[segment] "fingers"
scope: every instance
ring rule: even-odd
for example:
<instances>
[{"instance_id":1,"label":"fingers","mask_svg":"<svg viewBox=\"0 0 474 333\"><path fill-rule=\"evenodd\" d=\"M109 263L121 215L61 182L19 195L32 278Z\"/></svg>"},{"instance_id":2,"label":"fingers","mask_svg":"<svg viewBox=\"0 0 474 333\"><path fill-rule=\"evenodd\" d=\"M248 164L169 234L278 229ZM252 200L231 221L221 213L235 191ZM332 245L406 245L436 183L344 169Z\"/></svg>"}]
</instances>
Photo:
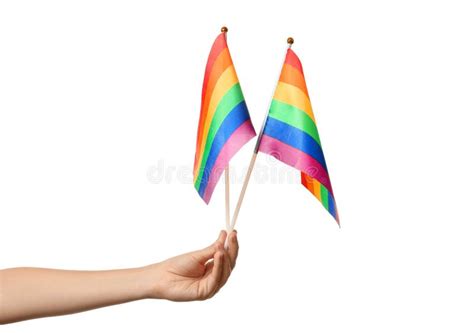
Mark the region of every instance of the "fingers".
<instances>
[{"instance_id":1,"label":"fingers","mask_svg":"<svg viewBox=\"0 0 474 333\"><path fill-rule=\"evenodd\" d=\"M224 251L223 271L222 276L219 287L216 292L225 285L229 278L235 265L238 249L238 245L235 231L230 234L228 239L230 243ZM218 247L222 246L221 242Z\"/></svg>"},{"instance_id":2,"label":"fingers","mask_svg":"<svg viewBox=\"0 0 474 333\"><path fill-rule=\"evenodd\" d=\"M229 238L228 245L228 249L227 251L229 255L231 267L232 269L235 267L239 249L239 247L236 230L234 230L230 233Z\"/></svg>"},{"instance_id":3,"label":"fingers","mask_svg":"<svg viewBox=\"0 0 474 333\"><path fill-rule=\"evenodd\" d=\"M225 231L221 231L218 239L214 244L215 248L217 249L214 255L214 259L212 263L212 266L208 267L212 270L207 279L207 295L202 295L203 298L208 298L213 296L224 286L231 274L232 270L235 265L238 254L239 247L237 237L236 231L233 231L229 236L229 244L228 248L224 250L224 245L227 235Z\"/></svg>"},{"instance_id":4,"label":"fingers","mask_svg":"<svg viewBox=\"0 0 474 333\"><path fill-rule=\"evenodd\" d=\"M211 259L212 259L216 252L219 248L219 244L224 243L227 236L226 232L222 230L223 231L220 231L218 239L212 244L209 246L201 250L196 251L192 253L194 258L200 263L204 263Z\"/></svg>"},{"instance_id":5,"label":"fingers","mask_svg":"<svg viewBox=\"0 0 474 333\"><path fill-rule=\"evenodd\" d=\"M217 292L220 287L223 273L224 269L224 253L220 250L215 253L213 263L212 271L207 280L207 290L206 295L202 295L203 299L214 296L213 295Z\"/></svg>"},{"instance_id":6,"label":"fingers","mask_svg":"<svg viewBox=\"0 0 474 333\"><path fill-rule=\"evenodd\" d=\"M217 291L219 291L226 283L231 274L232 270L231 261L229 253L226 251L224 251L223 270L222 276L219 287Z\"/></svg>"},{"instance_id":7,"label":"fingers","mask_svg":"<svg viewBox=\"0 0 474 333\"><path fill-rule=\"evenodd\" d=\"M227 237L227 232L225 230L221 230L219 234L219 236L216 242L217 243L221 243L223 246Z\"/></svg>"},{"instance_id":8,"label":"fingers","mask_svg":"<svg viewBox=\"0 0 474 333\"><path fill-rule=\"evenodd\" d=\"M214 246L210 246L200 250L196 251L191 253L194 258L200 263L204 263L213 258L214 254L215 254L216 250Z\"/></svg>"}]
</instances>

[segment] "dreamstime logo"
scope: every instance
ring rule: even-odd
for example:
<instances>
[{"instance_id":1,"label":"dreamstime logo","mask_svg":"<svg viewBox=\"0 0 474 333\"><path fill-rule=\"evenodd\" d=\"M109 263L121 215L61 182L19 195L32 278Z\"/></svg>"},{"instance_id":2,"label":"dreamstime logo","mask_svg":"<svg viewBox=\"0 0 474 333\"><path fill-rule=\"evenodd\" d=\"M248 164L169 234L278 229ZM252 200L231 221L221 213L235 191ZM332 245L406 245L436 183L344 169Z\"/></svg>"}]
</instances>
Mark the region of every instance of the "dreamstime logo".
<instances>
[{"instance_id":1,"label":"dreamstime logo","mask_svg":"<svg viewBox=\"0 0 474 333\"><path fill-rule=\"evenodd\" d=\"M286 166L276 159L280 159L280 154L276 152L269 155L263 154L259 154L259 160L255 165L252 175L251 181L258 184L287 184L300 183L300 174L292 168ZM163 159L159 159L157 163L148 167L147 172L147 180L153 184L193 184L193 168L191 164L183 165L168 163ZM229 170L230 183L243 183L247 170L247 166L232 167L232 165ZM211 177L216 176L220 176L224 170L214 170L212 175L208 172L202 170L202 179L207 180Z\"/></svg>"}]
</instances>

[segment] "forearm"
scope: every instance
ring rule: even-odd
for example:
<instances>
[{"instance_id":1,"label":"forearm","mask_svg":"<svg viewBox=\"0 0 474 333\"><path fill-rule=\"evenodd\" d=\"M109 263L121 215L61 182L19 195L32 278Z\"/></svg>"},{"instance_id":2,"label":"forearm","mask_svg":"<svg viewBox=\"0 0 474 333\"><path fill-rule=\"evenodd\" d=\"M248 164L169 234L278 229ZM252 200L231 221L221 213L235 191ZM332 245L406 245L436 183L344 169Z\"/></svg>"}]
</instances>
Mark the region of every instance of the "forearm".
<instances>
[{"instance_id":1,"label":"forearm","mask_svg":"<svg viewBox=\"0 0 474 333\"><path fill-rule=\"evenodd\" d=\"M104 271L74 271L34 268L14 268L12 269L0 270L0 323L7 323L40 317L68 314L105 306L127 302L146 298L149 293L150 285L146 272L146 268L140 268Z\"/></svg>"},{"instance_id":2,"label":"forearm","mask_svg":"<svg viewBox=\"0 0 474 333\"><path fill-rule=\"evenodd\" d=\"M140 268L103 271L73 271L37 268L16 268L0 270L0 324L42 317L68 314L146 298L163 299L174 301L196 301L210 298L225 284L235 264L238 253L238 243L236 233L231 233L228 249L223 249L227 234L222 230L217 240L206 248L177 256L155 264Z\"/></svg>"}]
</instances>

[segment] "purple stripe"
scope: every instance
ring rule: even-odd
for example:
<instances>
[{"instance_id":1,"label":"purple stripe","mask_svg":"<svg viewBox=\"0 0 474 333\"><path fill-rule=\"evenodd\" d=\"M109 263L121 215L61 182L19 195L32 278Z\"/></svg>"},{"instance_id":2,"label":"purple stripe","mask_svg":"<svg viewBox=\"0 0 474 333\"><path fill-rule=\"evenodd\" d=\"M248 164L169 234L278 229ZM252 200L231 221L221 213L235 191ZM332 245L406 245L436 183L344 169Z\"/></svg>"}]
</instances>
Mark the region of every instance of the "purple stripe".
<instances>
[{"instance_id":1,"label":"purple stripe","mask_svg":"<svg viewBox=\"0 0 474 333\"><path fill-rule=\"evenodd\" d=\"M203 200L208 204L211 198L212 194L219 179L226 166L227 166L232 157L237 153L240 148L256 135L255 131L250 120L247 120L234 131L222 148L210 173L208 183L203 196Z\"/></svg>"},{"instance_id":2,"label":"purple stripe","mask_svg":"<svg viewBox=\"0 0 474 333\"><path fill-rule=\"evenodd\" d=\"M289 165L317 180L328 189L328 191L332 194L332 188L328 174L324 167L315 159L309 155L297 149L267 135L263 135L260 143L259 150L276 158L284 163Z\"/></svg>"}]
</instances>

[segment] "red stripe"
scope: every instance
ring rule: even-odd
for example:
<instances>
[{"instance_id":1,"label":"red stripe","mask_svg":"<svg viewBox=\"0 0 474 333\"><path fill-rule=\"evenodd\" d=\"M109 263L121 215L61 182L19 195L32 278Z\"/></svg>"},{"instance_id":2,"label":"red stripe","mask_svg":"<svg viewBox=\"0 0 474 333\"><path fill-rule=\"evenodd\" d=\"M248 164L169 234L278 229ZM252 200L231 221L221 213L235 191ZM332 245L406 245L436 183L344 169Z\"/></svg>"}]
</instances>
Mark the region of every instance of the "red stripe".
<instances>
[{"instance_id":1,"label":"red stripe","mask_svg":"<svg viewBox=\"0 0 474 333\"><path fill-rule=\"evenodd\" d=\"M328 190L332 195L332 188L329 176L324 167L315 159L306 153L295 148L267 135L263 135L260 143L259 150L260 151L273 156L284 163L293 167L317 180L328 189Z\"/></svg>"},{"instance_id":2,"label":"red stripe","mask_svg":"<svg viewBox=\"0 0 474 333\"><path fill-rule=\"evenodd\" d=\"M206 66L203 84L201 100L201 107L200 116L198 124L198 128L196 138L196 153L194 163L194 169L196 169L197 162L198 156L197 152L199 151L201 143L201 139L203 128L203 122L205 121L207 114L207 110L203 110L208 83L211 72L215 62L217 58L224 49L227 48L227 44L226 37L225 33L220 33L217 37L214 42L208 57L208 61Z\"/></svg>"},{"instance_id":3,"label":"red stripe","mask_svg":"<svg viewBox=\"0 0 474 333\"><path fill-rule=\"evenodd\" d=\"M215 61L223 49L225 49L227 46L226 38L225 33L220 33L214 42L209 55L208 57L208 61L206 66L204 79L202 93L202 99L204 99L205 92L207 89L207 87L209 76Z\"/></svg>"},{"instance_id":4,"label":"red stripe","mask_svg":"<svg viewBox=\"0 0 474 333\"><path fill-rule=\"evenodd\" d=\"M286 56L285 63L290 65L297 69L298 70L303 74L303 70L302 65L297 55L289 48Z\"/></svg>"}]
</instances>

